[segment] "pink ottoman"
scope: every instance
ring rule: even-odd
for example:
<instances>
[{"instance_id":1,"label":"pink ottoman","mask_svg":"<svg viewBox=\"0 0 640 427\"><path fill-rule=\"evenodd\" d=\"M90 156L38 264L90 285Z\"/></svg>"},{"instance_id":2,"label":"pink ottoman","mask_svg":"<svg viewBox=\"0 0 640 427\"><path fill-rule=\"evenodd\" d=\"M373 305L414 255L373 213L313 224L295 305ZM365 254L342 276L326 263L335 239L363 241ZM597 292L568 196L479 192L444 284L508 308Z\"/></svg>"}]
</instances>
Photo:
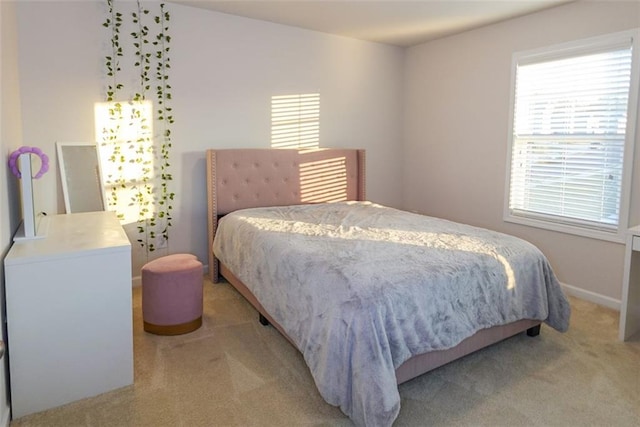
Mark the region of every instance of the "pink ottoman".
<instances>
[{"instance_id":1,"label":"pink ottoman","mask_svg":"<svg viewBox=\"0 0 640 427\"><path fill-rule=\"evenodd\" d=\"M142 267L142 306L144 331L160 335L177 335L187 333L198 329L202 323L203 301L203 266L196 256L189 254L176 254L166 256L150 261Z\"/></svg>"}]
</instances>

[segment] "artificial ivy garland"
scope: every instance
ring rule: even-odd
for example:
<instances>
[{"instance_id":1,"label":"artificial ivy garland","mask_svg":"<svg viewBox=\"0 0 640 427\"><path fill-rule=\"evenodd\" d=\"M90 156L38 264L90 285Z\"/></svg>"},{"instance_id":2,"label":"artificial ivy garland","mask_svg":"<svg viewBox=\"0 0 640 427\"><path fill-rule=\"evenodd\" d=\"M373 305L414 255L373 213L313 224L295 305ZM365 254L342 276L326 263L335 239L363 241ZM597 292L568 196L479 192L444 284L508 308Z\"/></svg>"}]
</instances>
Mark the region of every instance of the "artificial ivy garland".
<instances>
[{"instance_id":1,"label":"artificial ivy garland","mask_svg":"<svg viewBox=\"0 0 640 427\"><path fill-rule=\"evenodd\" d=\"M175 194L168 189L168 181L173 180L169 168L169 153L171 146L171 132L170 127L173 122L172 108L168 104L171 99L171 87L168 82L170 65L169 50L171 38L168 33L170 16L163 3L160 4L160 12L158 16L153 16L153 25L147 26L144 17L149 14L149 10L143 7L140 0L136 0L136 9L131 15L135 31L130 33L135 55L135 66L139 72L139 87L132 99L133 103L145 101L150 92L152 76L150 70L155 64L155 95L157 106L157 119L160 123L161 132L159 145L143 148L145 142L151 141L151 137L146 135L126 143L138 146L135 157L127 156L119 144L113 144L113 151L108 160L119 164L120 176L109 177L111 190L110 206L118 206L118 190L126 188L129 184L122 173L124 162L139 165L144 169L138 184L137 192L132 198L132 202L139 209L138 230L143 236L136 240L150 252L156 249L154 243L159 236L168 241L168 230L171 225L171 216L172 204ZM115 0L107 0L108 14L103 26L110 32L111 52L105 59L106 74L109 79L105 100L113 102L118 98L117 93L123 91L123 85L118 80L124 48L120 31L124 22L122 13L116 11ZM152 167L146 159L147 152L154 153L159 161L156 173L149 176ZM122 122L122 103L116 102L110 112L113 118ZM113 130L104 130L108 140L113 142L117 132ZM150 181L156 177L159 181L158 188ZM158 234L155 227L161 227ZM131 120L139 120L138 115ZM148 208L153 204L155 209ZM159 32L152 34L154 29ZM143 119L141 124L146 127ZM137 115L135 106L133 110Z\"/></svg>"}]
</instances>

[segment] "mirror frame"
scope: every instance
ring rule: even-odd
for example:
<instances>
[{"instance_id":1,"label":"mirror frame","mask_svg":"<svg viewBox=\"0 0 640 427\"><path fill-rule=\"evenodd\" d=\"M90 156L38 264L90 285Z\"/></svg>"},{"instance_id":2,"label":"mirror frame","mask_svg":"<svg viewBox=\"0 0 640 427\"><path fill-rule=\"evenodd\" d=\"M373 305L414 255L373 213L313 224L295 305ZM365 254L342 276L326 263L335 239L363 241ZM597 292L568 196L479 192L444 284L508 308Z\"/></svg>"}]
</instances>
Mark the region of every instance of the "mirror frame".
<instances>
[{"instance_id":1,"label":"mirror frame","mask_svg":"<svg viewBox=\"0 0 640 427\"><path fill-rule=\"evenodd\" d=\"M94 211L105 211L105 200L104 186L102 178L102 171L98 147L95 142L56 142L58 160L58 164L62 187L66 213L87 212ZM97 180L98 185L97 189L99 193L97 199L100 203L95 205L95 208L79 210L72 205L72 197L70 197L71 183L71 178L68 173L69 169L72 165L65 157L65 152L74 147L80 147L84 149L89 146L95 148L95 175L88 177L86 182L91 182Z\"/></svg>"}]
</instances>

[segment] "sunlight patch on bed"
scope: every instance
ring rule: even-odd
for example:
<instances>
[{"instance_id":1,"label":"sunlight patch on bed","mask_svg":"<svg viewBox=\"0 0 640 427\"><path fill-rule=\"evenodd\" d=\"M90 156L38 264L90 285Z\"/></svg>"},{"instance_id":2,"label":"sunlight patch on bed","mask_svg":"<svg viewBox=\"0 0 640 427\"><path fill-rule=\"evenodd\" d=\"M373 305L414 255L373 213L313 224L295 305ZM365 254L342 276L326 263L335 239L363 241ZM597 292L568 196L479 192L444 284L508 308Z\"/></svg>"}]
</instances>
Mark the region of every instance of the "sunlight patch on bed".
<instances>
[{"instance_id":1,"label":"sunlight patch on bed","mask_svg":"<svg viewBox=\"0 0 640 427\"><path fill-rule=\"evenodd\" d=\"M263 218L259 217L243 216L242 220L261 230L311 236L327 236L340 239L353 240L374 241L391 244L411 245L446 250L467 252L486 255L493 258L503 266L507 280L506 289L511 290L516 288L516 280L514 272L508 260L499 252L495 246L484 241L473 237L442 233L433 233L420 231L351 227L345 228L333 224L304 222L292 220Z\"/></svg>"}]
</instances>

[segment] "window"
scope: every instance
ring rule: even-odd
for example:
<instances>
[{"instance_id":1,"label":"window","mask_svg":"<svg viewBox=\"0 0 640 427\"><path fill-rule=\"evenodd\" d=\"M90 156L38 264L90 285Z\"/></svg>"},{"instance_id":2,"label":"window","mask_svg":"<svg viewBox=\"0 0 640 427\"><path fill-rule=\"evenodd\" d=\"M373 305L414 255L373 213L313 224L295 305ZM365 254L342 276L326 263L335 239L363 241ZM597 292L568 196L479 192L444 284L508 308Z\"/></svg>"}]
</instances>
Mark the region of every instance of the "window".
<instances>
[{"instance_id":1,"label":"window","mask_svg":"<svg viewBox=\"0 0 640 427\"><path fill-rule=\"evenodd\" d=\"M108 209L117 212L118 218L125 224L151 219L156 213L155 198L159 185L156 181L154 167L155 154L153 142L153 106L151 101L130 101L128 102L104 102L95 104L96 139L98 145Z\"/></svg>"},{"instance_id":2,"label":"window","mask_svg":"<svg viewBox=\"0 0 640 427\"><path fill-rule=\"evenodd\" d=\"M549 229L616 241L621 239L620 230L626 229L627 221L637 99L637 32L633 31L535 51L515 54L513 60L513 88L510 143L510 153L505 220Z\"/></svg>"}]
</instances>

